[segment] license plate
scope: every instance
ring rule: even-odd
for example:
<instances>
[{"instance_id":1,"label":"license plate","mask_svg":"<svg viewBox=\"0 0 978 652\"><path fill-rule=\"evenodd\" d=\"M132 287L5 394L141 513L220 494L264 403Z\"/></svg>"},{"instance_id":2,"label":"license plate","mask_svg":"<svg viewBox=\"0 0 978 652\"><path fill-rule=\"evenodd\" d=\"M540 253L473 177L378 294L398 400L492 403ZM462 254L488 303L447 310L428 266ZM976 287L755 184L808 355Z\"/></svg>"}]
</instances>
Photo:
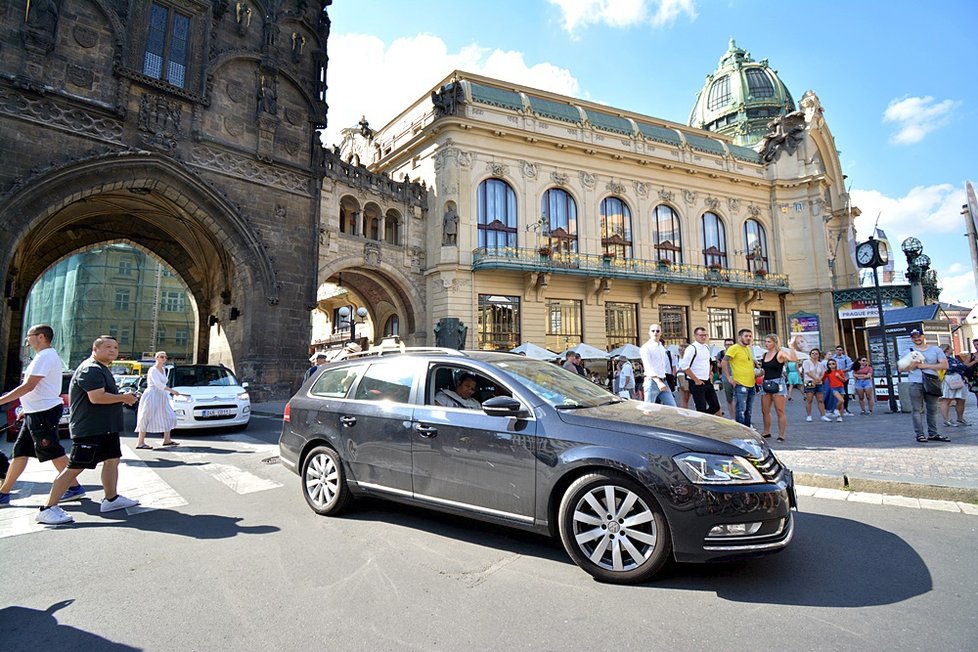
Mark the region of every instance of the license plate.
<instances>
[{"instance_id":1,"label":"license plate","mask_svg":"<svg viewBox=\"0 0 978 652\"><path fill-rule=\"evenodd\" d=\"M204 417L231 416L235 416L236 410L234 409L212 409L208 410L201 410L201 416Z\"/></svg>"}]
</instances>

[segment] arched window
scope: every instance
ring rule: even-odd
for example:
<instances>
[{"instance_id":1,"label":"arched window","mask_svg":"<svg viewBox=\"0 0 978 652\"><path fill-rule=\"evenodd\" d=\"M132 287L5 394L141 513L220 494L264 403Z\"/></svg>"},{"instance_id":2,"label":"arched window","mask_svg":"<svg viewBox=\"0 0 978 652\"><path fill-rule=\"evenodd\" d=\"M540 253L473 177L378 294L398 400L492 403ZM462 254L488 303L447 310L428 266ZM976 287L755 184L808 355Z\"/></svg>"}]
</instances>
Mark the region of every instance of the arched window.
<instances>
[{"instance_id":1,"label":"arched window","mask_svg":"<svg viewBox=\"0 0 978 652\"><path fill-rule=\"evenodd\" d=\"M618 197L606 197L600 205L602 243L603 254L621 258L631 258L631 217L629 207Z\"/></svg>"},{"instance_id":2,"label":"arched window","mask_svg":"<svg viewBox=\"0 0 978 652\"><path fill-rule=\"evenodd\" d=\"M711 212L705 212L702 217L702 233L704 264L709 267L727 268L727 255L725 229L723 222L717 215Z\"/></svg>"},{"instance_id":3,"label":"arched window","mask_svg":"<svg viewBox=\"0 0 978 652\"><path fill-rule=\"evenodd\" d=\"M653 210L654 243L658 260L662 261L667 260L673 263L678 264L683 262L682 247L682 237L679 217L672 208L664 204L660 204Z\"/></svg>"},{"instance_id":4,"label":"arched window","mask_svg":"<svg viewBox=\"0 0 978 652\"><path fill-rule=\"evenodd\" d=\"M383 330L383 337L399 336L399 319L397 315L393 313L385 322Z\"/></svg>"},{"instance_id":5,"label":"arched window","mask_svg":"<svg viewBox=\"0 0 978 652\"><path fill-rule=\"evenodd\" d=\"M393 210L389 210L385 217L384 241L389 244L396 245L400 244L400 234L399 230L400 226L400 221L399 214Z\"/></svg>"},{"instance_id":6,"label":"arched window","mask_svg":"<svg viewBox=\"0 0 978 652\"><path fill-rule=\"evenodd\" d=\"M577 216L576 203L569 193L559 188L551 188L544 193L541 204L542 216L546 223L549 236L549 246L555 253L568 252L577 252Z\"/></svg>"},{"instance_id":7,"label":"arched window","mask_svg":"<svg viewBox=\"0 0 978 652\"><path fill-rule=\"evenodd\" d=\"M711 86L708 95L707 109L714 110L723 107L729 102L731 95L730 84L730 80L729 76L724 76L714 81Z\"/></svg>"},{"instance_id":8,"label":"arched window","mask_svg":"<svg viewBox=\"0 0 978 652\"><path fill-rule=\"evenodd\" d=\"M768 253L766 235L765 229L760 223L753 219L748 219L744 225L744 240L748 271L757 272L761 270L770 271L768 267Z\"/></svg>"},{"instance_id":9,"label":"arched window","mask_svg":"<svg viewBox=\"0 0 978 652\"><path fill-rule=\"evenodd\" d=\"M488 179L479 184L477 197L478 213L478 247L491 249L517 246L517 214L515 193L507 183L499 179Z\"/></svg>"}]
</instances>

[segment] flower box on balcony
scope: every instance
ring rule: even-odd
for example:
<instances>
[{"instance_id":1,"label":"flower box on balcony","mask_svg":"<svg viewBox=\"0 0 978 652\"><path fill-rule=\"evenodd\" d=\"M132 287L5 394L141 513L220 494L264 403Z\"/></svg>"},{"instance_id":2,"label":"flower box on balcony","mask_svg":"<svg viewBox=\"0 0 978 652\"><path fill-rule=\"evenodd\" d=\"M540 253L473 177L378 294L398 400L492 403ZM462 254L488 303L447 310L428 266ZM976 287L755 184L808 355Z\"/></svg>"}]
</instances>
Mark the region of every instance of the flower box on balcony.
<instances>
[{"instance_id":1,"label":"flower box on balcony","mask_svg":"<svg viewBox=\"0 0 978 652\"><path fill-rule=\"evenodd\" d=\"M658 260L657 264L660 269L670 269L672 265L672 260L667 258L663 258Z\"/></svg>"},{"instance_id":2,"label":"flower box on balcony","mask_svg":"<svg viewBox=\"0 0 978 652\"><path fill-rule=\"evenodd\" d=\"M538 254L542 257L546 258L551 256L553 252L550 247L540 247L538 250Z\"/></svg>"},{"instance_id":3,"label":"flower box on balcony","mask_svg":"<svg viewBox=\"0 0 978 652\"><path fill-rule=\"evenodd\" d=\"M760 269L756 270L755 275L760 278L765 278L768 274L767 270L763 269Z\"/></svg>"}]
</instances>

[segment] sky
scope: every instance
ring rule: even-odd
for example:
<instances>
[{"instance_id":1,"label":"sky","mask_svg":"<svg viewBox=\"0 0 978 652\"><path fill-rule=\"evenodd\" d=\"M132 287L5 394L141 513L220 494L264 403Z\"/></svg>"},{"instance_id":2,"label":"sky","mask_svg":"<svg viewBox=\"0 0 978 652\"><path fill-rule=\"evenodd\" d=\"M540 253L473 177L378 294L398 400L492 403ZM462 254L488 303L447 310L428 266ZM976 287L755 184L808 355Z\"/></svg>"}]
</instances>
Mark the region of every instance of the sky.
<instances>
[{"instance_id":1,"label":"sky","mask_svg":"<svg viewBox=\"0 0 978 652\"><path fill-rule=\"evenodd\" d=\"M858 241L870 236L876 219L895 249L898 273L907 266L898 246L908 236L918 237L940 278L943 302L972 306L978 298L961 208L965 202L965 180L978 185L978 93L974 84L978 47L973 28L978 21L978 1L942 0L933 3L899 0L823 0L817 4L752 0L420 0L334 0L327 72L329 114L324 143L339 143L339 129L355 125L364 116L379 129L456 68L684 124L697 95L732 38L756 60L767 59L797 100L809 89L818 95L836 143L854 206L863 212L856 222Z\"/></svg>"}]
</instances>

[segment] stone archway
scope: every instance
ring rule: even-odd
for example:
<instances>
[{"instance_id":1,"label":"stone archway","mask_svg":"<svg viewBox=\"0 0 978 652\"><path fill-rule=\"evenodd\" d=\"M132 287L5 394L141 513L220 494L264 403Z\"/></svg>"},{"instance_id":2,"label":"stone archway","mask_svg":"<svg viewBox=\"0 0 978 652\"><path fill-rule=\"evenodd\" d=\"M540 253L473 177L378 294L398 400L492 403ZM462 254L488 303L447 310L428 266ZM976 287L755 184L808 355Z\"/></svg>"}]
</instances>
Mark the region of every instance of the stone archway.
<instances>
[{"instance_id":1,"label":"stone archway","mask_svg":"<svg viewBox=\"0 0 978 652\"><path fill-rule=\"evenodd\" d=\"M6 355L0 357L0 371L9 386L20 371L19 350L25 295L44 270L72 252L101 243L126 240L155 253L178 273L189 286L199 315L197 333L198 361L223 362L251 381L260 395L263 386L283 382L265 361L276 357L267 348L267 328L277 321L271 315L279 301L279 288L274 267L260 236L239 209L218 190L173 159L142 152L92 158L41 174L24 187L14 190L0 212L0 274L4 279L5 302L0 310L0 340L6 344Z\"/></svg>"}]
</instances>

